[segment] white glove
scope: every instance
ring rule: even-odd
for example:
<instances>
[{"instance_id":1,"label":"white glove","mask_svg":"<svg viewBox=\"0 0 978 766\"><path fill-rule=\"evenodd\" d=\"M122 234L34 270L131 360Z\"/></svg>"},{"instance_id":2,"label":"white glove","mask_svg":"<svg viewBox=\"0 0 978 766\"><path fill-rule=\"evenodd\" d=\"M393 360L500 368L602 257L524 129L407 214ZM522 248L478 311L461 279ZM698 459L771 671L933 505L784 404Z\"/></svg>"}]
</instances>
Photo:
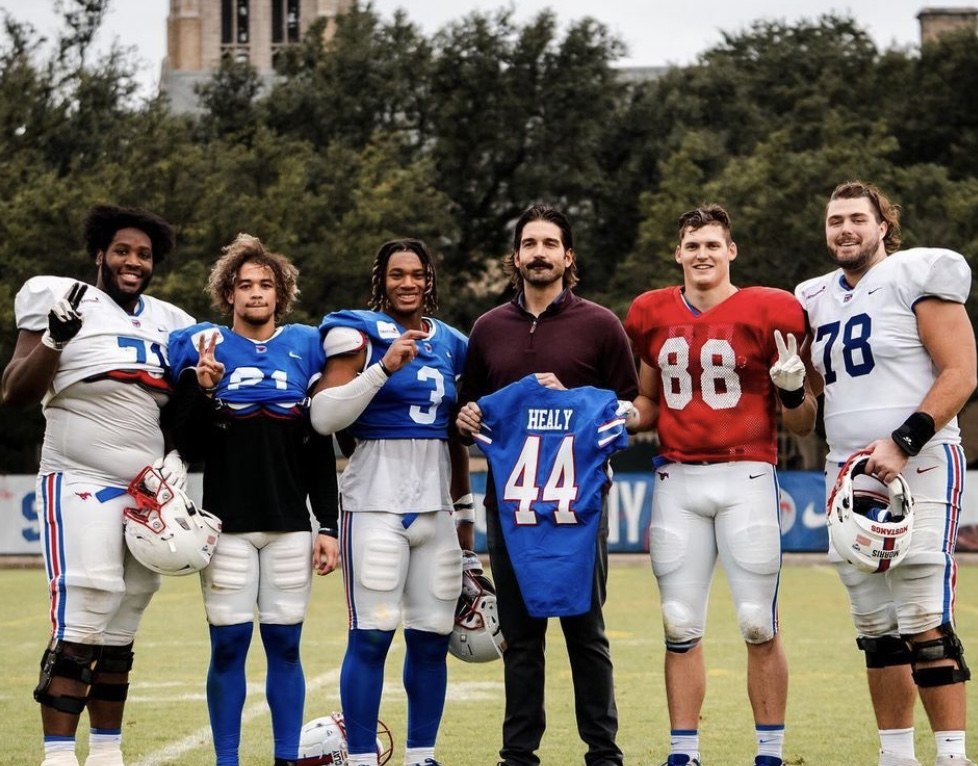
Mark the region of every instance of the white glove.
<instances>
[{"instance_id":1,"label":"white glove","mask_svg":"<svg viewBox=\"0 0 978 766\"><path fill-rule=\"evenodd\" d=\"M779 330L774 330L774 336L778 352L778 360L770 369L770 376L775 386L786 391L796 391L804 387L805 376L805 366L797 352L797 341L794 335L790 333L787 334L787 344Z\"/></svg>"},{"instance_id":2,"label":"white glove","mask_svg":"<svg viewBox=\"0 0 978 766\"><path fill-rule=\"evenodd\" d=\"M186 489L187 481L187 464L185 463L177 450L172 450L163 457L157 459L151 466L159 472L165 482L173 489L182 491Z\"/></svg>"}]
</instances>

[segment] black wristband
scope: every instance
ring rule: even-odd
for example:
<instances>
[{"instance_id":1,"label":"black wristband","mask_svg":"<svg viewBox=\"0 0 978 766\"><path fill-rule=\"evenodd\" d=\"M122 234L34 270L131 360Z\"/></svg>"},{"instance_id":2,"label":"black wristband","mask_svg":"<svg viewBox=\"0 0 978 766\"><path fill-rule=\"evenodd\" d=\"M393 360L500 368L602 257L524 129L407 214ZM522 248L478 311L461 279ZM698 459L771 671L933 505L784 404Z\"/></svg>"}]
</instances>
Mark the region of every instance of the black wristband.
<instances>
[{"instance_id":1,"label":"black wristband","mask_svg":"<svg viewBox=\"0 0 978 766\"><path fill-rule=\"evenodd\" d=\"M386 366L381 358L378 362L379 366L388 378L391 377L392 373Z\"/></svg>"},{"instance_id":2,"label":"black wristband","mask_svg":"<svg viewBox=\"0 0 978 766\"><path fill-rule=\"evenodd\" d=\"M780 400L784 408L789 409L794 409L800 406L804 402L806 394L804 387L791 391L786 390L778 387L777 392Z\"/></svg>"},{"instance_id":3,"label":"black wristband","mask_svg":"<svg viewBox=\"0 0 978 766\"><path fill-rule=\"evenodd\" d=\"M897 445L909 456L916 456L936 432L936 425L933 417L926 413L918 411L909 416L901 426L892 432L891 436Z\"/></svg>"},{"instance_id":4,"label":"black wristband","mask_svg":"<svg viewBox=\"0 0 978 766\"><path fill-rule=\"evenodd\" d=\"M337 538L338 536L338 531L336 528L326 527L320 527L317 534L326 535L330 537Z\"/></svg>"}]
</instances>

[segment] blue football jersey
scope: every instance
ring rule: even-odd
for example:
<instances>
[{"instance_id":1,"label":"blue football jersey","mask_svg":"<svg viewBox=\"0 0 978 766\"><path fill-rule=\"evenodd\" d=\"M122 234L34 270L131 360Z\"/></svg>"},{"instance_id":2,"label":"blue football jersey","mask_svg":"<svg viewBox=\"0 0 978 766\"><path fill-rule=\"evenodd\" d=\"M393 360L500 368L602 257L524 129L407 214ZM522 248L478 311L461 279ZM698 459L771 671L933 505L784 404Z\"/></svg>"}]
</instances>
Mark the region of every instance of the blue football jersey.
<instances>
[{"instance_id":1,"label":"blue football jersey","mask_svg":"<svg viewBox=\"0 0 978 766\"><path fill-rule=\"evenodd\" d=\"M465 362L467 339L463 334L440 320L424 318L430 330L426 338L417 341L418 354L412 361L394 373L373 398L362 414L348 429L357 439L447 439L448 426L457 398L456 384ZM327 314L320 325L320 334L323 340L331 328L342 327L357 329L364 337L367 354L367 367L379 361L390 345L407 330L386 313L364 310L345 310Z\"/></svg>"},{"instance_id":2,"label":"blue football jersey","mask_svg":"<svg viewBox=\"0 0 978 766\"><path fill-rule=\"evenodd\" d=\"M580 614L590 610L596 541L602 513L604 488L610 480L605 467L606 459L614 452L629 446L624 417L616 414L618 403L615 392L590 386L558 391L540 385L534 375L529 375L477 401L482 413L482 431L475 436L491 464L503 534L526 607L533 617L556 617Z\"/></svg>"},{"instance_id":3,"label":"blue football jersey","mask_svg":"<svg viewBox=\"0 0 978 766\"><path fill-rule=\"evenodd\" d=\"M251 415L264 408L267 414L289 416L298 414L306 405L309 391L322 372L326 361L317 330L311 326L292 324L279 327L271 338L264 341L254 341L233 332L229 328L208 323L201 323L170 334L170 365L177 376L185 369L196 366L199 356L197 339L202 336L207 344L215 331L219 333L214 355L225 367L225 372L214 394L214 399L240 416Z\"/></svg>"}]
</instances>

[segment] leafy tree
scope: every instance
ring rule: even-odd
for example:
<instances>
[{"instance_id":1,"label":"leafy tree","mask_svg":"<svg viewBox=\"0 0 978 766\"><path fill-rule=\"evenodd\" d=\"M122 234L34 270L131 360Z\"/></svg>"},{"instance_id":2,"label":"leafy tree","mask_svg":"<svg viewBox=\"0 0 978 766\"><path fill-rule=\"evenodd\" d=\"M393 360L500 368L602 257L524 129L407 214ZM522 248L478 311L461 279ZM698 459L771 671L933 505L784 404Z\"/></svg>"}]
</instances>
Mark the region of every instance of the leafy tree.
<instances>
[{"instance_id":1,"label":"leafy tree","mask_svg":"<svg viewBox=\"0 0 978 766\"><path fill-rule=\"evenodd\" d=\"M256 69L248 61L239 61L226 55L222 60L216 72L209 80L195 88L203 112L200 123L205 137L235 137L239 140L247 141L257 128L259 121L256 100L263 84Z\"/></svg>"},{"instance_id":2,"label":"leafy tree","mask_svg":"<svg viewBox=\"0 0 978 766\"><path fill-rule=\"evenodd\" d=\"M898 60L887 68L892 85L888 92L904 93L910 97L888 99L884 105L902 149L899 159L902 163L931 162L946 166L955 178L974 176L978 171L978 105L973 95L978 87L978 39L973 30L945 34L923 46L918 60L911 60L910 67Z\"/></svg>"}]
</instances>

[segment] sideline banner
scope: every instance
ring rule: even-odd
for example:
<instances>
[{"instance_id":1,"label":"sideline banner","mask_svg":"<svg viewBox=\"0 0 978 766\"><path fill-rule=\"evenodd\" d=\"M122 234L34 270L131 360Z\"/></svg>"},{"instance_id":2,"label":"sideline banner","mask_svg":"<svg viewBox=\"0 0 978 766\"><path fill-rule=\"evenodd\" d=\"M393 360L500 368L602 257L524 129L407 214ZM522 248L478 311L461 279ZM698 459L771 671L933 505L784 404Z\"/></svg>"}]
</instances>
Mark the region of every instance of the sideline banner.
<instances>
[{"instance_id":1,"label":"sideline banner","mask_svg":"<svg viewBox=\"0 0 978 766\"><path fill-rule=\"evenodd\" d=\"M782 541L784 552L823 552L829 548L824 513L824 484L821 472L780 472ZM648 528L651 511L652 476L645 473L616 473L609 497L609 551L614 552L648 552ZM23 475L0 475L0 555L41 554L40 527L35 506L35 477ZM978 471L968 471L958 545L959 551L978 551L978 483ZM476 547L479 552L486 551L484 496L487 474L479 472L471 474L471 483L476 502ZM189 493L199 503L202 483L200 474L191 474L188 485Z\"/></svg>"}]
</instances>

